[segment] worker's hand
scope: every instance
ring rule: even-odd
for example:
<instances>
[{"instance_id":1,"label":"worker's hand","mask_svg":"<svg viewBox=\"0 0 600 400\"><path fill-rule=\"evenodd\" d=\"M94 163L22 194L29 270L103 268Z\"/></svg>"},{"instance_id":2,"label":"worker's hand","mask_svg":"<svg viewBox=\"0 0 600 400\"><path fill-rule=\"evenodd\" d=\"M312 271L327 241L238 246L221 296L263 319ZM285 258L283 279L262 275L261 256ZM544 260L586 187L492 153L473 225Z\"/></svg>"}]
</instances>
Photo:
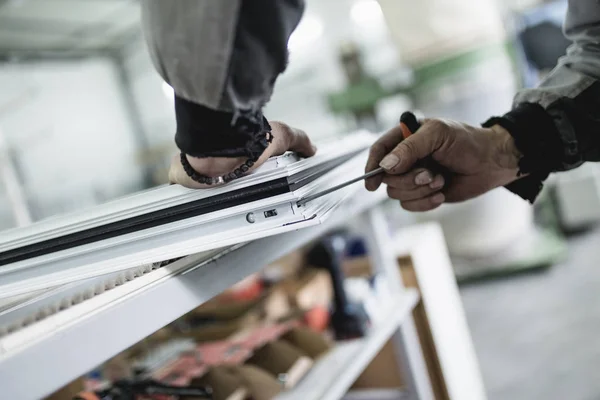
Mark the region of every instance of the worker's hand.
<instances>
[{"instance_id":1,"label":"worker's hand","mask_svg":"<svg viewBox=\"0 0 600 400\"><path fill-rule=\"evenodd\" d=\"M370 178L365 183L368 190L376 190L382 182L388 185L387 191L389 196L400 201L403 208L410 211L428 211L436 208L445 202L457 202L471 199L497 187L503 186L517 179L519 154L509 133L498 125L491 128L480 128L453 121L437 119L428 119L423 121L422 125L418 132L403 140L401 127L395 127L383 136L372 146L366 168L367 173L381 165L387 172ZM439 164L449 171L449 182L445 182L443 177L423 168L414 168L415 162L430 155Z\"/></svg>"},{"instance_id":2,"label":"worker's hand","mask_svg":"<svg viewBox=\"0 0 600 400\"><path fill-rule=\"evenodd\" d=\"M311 157L316 153L316 149L305 132L301 130L293 128L283 123L275 121L270 121L273 136L273 140L248 172L254 170L264 163L270 157L280 155L288 151L294 151L305 157ZM217 177L231 172L246 161L246 157L234 158L219 157L217 158L196 158L188 156L189 163L198 173L212 177ZM181 165L179 153L172 160L169 172L169 182L179 184L192 188L206 188L213 187L216 185L208 185L197 183L188 176Z\"/></svg>"}]
</instances>

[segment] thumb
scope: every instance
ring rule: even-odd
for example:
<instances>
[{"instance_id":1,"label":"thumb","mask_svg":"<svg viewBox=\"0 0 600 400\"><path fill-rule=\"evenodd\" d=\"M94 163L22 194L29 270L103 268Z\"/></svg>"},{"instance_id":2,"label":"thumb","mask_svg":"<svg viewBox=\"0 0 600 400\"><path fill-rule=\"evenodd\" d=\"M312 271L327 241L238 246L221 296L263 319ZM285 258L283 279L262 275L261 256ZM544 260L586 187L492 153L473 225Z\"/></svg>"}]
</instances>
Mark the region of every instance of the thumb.
<instances>
[{"instance_id":1,"label":"thumb","mask_svg":"<svg viewBox=\"0 0 600 400\"><path fill-rule=\"evenodd\" d=\"M390 174L402 174L410 170L417 161L426 157L436 150L436 144L433 135L429 135L424 132L420 132L410 136L401 142L387 155L383 158L379 165Z\"/></svg>"}]
</instances>

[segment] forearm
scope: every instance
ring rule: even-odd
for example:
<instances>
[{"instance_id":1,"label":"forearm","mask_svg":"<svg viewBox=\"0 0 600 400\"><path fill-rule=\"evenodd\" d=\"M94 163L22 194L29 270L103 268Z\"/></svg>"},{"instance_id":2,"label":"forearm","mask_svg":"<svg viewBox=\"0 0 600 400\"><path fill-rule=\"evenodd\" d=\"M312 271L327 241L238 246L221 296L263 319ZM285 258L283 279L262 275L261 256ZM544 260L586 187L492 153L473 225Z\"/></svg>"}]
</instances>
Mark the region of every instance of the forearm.
<instances>
[{"instance_id":1,"label":"forearm","mask_svg":"<svg viewBox=\"0 0 600 400\"><path fill-rule=\"evenodd\" d=\"M492 119L484 125L500 124L511 133L517 147L523 155L519 165L521 172L530 175L506 187L532 202L542 188L542 183L551 172L572 169L587 161L600 161L600 9L594 0L570 1L568 14L564 29L566 36L574 42L566 56L560 59L557 66L537 88L524 90L518 93L514 100L513 110L501 117Z\"/></svg>"}]
</instances>

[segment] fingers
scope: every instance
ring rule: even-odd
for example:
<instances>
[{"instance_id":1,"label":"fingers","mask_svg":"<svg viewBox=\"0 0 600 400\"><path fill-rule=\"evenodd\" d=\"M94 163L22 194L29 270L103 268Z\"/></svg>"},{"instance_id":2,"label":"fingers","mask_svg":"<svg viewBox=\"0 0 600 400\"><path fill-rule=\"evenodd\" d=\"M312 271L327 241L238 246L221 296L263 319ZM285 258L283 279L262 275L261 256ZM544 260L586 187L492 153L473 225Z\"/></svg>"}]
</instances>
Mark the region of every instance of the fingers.
<instances>
[{"instance_id":1,"label":"fingers","mask_svg":"<svg viewBox=\"0 0 600 400\"><path fill-rule=\"evenodd\" d=\"M366 189L370 191L374 191L378 189L382 182L382 174L378 174L365 180L365 185ZM366 172L369 172L378 167L376 163L374 168L372 163L368 163L365 169Z\"/></svg>"},{"instance_id":2,"label":"fingers","mask_svg":"<svg viewBox=\"0 0 600 400\"><path fill-rule=\"evenodd\" d=\"M395 199L403 201L415 200L429 196L442 189L445 183L443 176L439 175L433 176L430 171L421 168L402 175L392 175L384 174L383 182L388 185L387 193L389 197Z\"/></svg>"},{"instance_id":3,"label":"fingers","mask_svg":"<svg viewBox=\"0 0 600 400\"><path fill-rule=\"evenodd\" d=\"M444 193L438 192L430 196L416 200L405 201L401 201L401 205L405 210L415 212L420 212L429 211L437 208L445 202L445 198Z\"/></svg>"},{"instance_id":4,"label":"fingers","mask_svg":"<svg viewBox=\"0 0 600 400\"><path fill-rule=\"evenodd\" d=\"M445 200L445 195L440 190L446 185L442 175L437 175L433 176L432 172L422 168L418 168L401 175L394 175L384 174L383 183L388 185L387 192L389 197L400 201L402 207L409 211L419 212L432 210L440 206Z\"/></svg>"},{"instance_id":5,"label":"fingers","mask_svg":"<svg viewBox=\"0 0 600 400\"><path fill-rule=\"evenodd\" d=\"M401 126L397 126L389 131L379 139L371 146L367 163L365 168L365 172L369 172L379 167L379 164L384 157L403 139ZM380 186L383 176L380 174L370 178L365 181L366 190L373 191L375 190Z\"/></svg>"},{"instance_id":6,"label":"fingers","mask_svg":"<svg viewBox=\"0 0 600 400\"><path fill-rule=\"evenodd\" d=\"M270 122L272 130L273 140L265 150L261 156L256 160L253 166L249 169L247 173L254 171L267 161L270 157L284 154L288 150L297 152L302 156L309 157L314 155L317 149L311 142L307 134L301 130L293 128L283 123L275 121Z\"/></svg>"},{"instance_id":7,"label":"fingers","mask_svg":"<svg viewBox=\"0 0 600 400\"><path fill-rule=\"evenodd\" d=\"M438 191L433 189L432 189L427 186L420 187L414 190L408 192L400 189L393 188L388 186L387 193L390 198L395 199L402 201L407 201L418 200L429 196Z\"/></svg>"},{"instance_id":8,"label":"fingers","mask_svg":"<svg viewBox=\"0 0 600 400\"><path fill-rule=\"evenodd\" d=\"M430 155L441 146L446 133L445 126L440 120L429 120L423 124L418 133L414 134L402 141L383 158L379 165L385 169L389 174L401 174L407 172L419 159L423 159Z\"/></svg>"},{"instance_id":9,"label":"fingers","mask_svg":"<svg viewBox=\"0 0 600 400\"><path fill-rule=\"evenodd\" d=\"M317 149L315 145L311 141L307 134L302 130L294 128L291 128L293 132L292 136L292 140L290 144L289 150L297 153L304 157L311 157L316 154Z\"/></svg>"},{"instance_id":10,"label":"fingers","mask_svg":"<svg viewBox=\"0 0 600 400\"><path fill-rule=\"evenodd\" d=\"M431 184L434 179L432 172L423 168L417 168L405 174L397 175L383 174L383 182L389 186L404 190L412 190L418 186Z\"/></svg>"},{"instance_id":11,"label":"fingers","mask_svg":"<svg viewBox=\"0 0 600 400\"><path fill-rule=\"evenodd\" d=\"M289 125L276 121L271 121L270 124L272 129L271 131L273 135L273 148L270 156L280 155L288 151L293 151L305 157L312 157L316 152L317 148L312 143L307 134L302 130L291 127Z\"/></svg>"}]
</instances>

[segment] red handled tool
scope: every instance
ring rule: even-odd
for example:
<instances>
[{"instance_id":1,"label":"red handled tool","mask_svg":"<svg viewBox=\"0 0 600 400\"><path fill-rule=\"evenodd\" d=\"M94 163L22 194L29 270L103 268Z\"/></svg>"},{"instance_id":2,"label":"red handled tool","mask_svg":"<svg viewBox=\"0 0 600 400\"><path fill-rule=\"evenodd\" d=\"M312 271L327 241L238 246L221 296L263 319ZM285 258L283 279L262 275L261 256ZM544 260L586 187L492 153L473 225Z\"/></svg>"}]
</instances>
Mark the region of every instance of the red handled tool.
<instances>
[{"instance_id":1,"label":"red handled tool","mask_svg":"<svg viewBox=\"0 0 600 400\"><path fill-rule=\"evenodd\" d=\"M384 172L383 168L380 167L363 175L350 180L343 183L301 199L296 203L299 207L311 201L350 185L356 182L364 180ZM400 118L400 125L404 139L408 138L412 134L416 132L421 126L416 117L412 112L404 112ZM430 156L425 159L420 161L415 165L417 166L429 169L434 175L437 173L442 173L443 168L436 163Z\"/></svg>"},{"instance_id":2,"label":"red handled tool","mask_svg":"<svg viewBox=\"0 0 600 400\"><path fill-rule=\"evenodd\" d=\"M412 134L416 133L421 126L415 115L411 112L404 112L400 118L400 125L404 139L408 138ZM414 166L428 169L434 176L440 174L444 177L444 181L447 183L450 177L449 171L445 168L437 163L431 156L430 156L418 161Z\"/></svg>"}]
</instances>

